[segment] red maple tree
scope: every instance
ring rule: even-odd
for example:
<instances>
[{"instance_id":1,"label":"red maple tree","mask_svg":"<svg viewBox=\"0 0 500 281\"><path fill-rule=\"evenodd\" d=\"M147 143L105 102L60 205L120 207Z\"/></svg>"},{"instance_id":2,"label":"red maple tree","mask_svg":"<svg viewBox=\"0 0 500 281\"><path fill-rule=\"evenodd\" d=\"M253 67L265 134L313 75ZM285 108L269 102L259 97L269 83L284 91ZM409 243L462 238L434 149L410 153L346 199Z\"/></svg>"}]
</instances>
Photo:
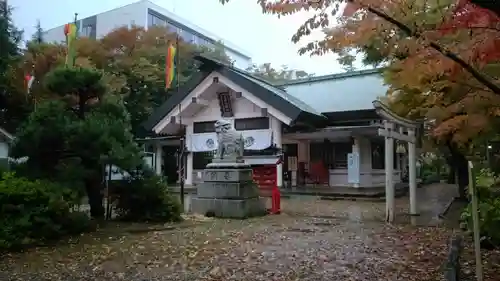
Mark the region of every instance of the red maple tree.
<instances>
[{"instance_id":1,"label":"red maple tree","mask_svg":"<svg viewBox=\"0 0 500 281\"><path fill-rule=\"evenodd\" d=\"M451 33L459 29L469 29L471 33L475 34L470 36L478 36L478 32L474 30L481 30L481 38L477 38L477 43L471 48L467 55L469 55L469 60L481 63L484 65L500 59L500 16L491 10L479 6L475 4L470 0L459 0L452 15L441 27L443 34Z\"/></svg>"}]
</instances>

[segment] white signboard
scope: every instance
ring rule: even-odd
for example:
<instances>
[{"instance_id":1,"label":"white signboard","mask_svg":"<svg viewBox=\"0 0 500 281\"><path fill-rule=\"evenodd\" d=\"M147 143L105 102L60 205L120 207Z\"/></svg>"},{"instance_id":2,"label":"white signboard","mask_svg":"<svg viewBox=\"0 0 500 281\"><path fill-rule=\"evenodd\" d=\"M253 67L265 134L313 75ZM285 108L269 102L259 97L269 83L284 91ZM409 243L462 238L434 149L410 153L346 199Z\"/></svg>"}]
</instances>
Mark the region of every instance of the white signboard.
<instances>
[{"instance_id":1,"label":"white signboard","mask_svg":"<svg viewBox=\"0 0 500 281\"><path fill-rule=\"evenodd\" d=\"M110 179L108 174L110 170L110 169L109 165L106 165L105 174L105 179L108 180L108 179L112 181L115 180L122 180L127 177L129 176L129 174L118 167L114 165L111 165L111 177Z\"/></svg>"},{"instance_id":2,"label":"white signboard","mask_svg":"<svg viewBox=\"0 0 500 281\"><path fill-rule=\"evenodd\" d=\"M105 179L107 180L109 179L113 181L116 180L122 180L125 178L130 176L129 173L114 165L111 166L111 178L109 178L108 174L110 170L110 169L109 165L106 165L105 172ZM153 153L146 152L143 158L145 162L146 166L150 167L151 169L155 169L155 154Z\"/></svg>"},{"instance_id":3,"label":"white signboard","mask_svg":"<svg viewBox=\"0 0 500 281\"><path fill-rule=\"evenodd\" d=\"M360 164L359 153L354 152L356 153L349 153L347 158L348 166L348 183L355 184L359 184L360 182Z\"/></svg>"},{"instance_id":4,"label":"white signboard","mask_svg":"<svg viewBox=\"0 0 500 281\"><path fill-rule=\"evenodd\" d=\"M156 164L155 161L155 153L147 152L145 152L144 155L143 159L148 167L152 169L155 169Z\"/></svg>"}]
</instances>

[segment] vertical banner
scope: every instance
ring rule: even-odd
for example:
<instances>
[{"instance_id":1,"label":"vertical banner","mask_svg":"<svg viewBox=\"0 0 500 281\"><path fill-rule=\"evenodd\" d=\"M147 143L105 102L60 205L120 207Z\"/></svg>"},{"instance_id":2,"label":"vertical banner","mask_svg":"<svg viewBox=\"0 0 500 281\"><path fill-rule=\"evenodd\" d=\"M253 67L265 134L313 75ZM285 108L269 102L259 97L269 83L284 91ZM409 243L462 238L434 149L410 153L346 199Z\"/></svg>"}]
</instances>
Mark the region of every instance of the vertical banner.
<instances>
[{"instance_id":1,"label":"vertical banner","mask_svg":"<svg viewBox=\"0 0 500 281\"><path fill-rule=\"evenodd\" d=\"M359 153L355 152L351 153L349 153L347 158L348 166L348 183L353 184L359 184L360 182L360 168Z\"/></svg>"}]
</instances>

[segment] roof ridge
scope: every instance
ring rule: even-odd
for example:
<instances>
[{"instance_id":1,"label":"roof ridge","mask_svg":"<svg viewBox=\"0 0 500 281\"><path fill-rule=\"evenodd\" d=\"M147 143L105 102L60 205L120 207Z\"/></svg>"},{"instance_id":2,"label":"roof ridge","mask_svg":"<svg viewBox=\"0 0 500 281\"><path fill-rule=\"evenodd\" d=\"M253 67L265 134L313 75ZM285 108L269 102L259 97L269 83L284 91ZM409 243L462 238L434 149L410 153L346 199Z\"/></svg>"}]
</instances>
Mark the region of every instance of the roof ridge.
<instances>
[{"instance_id":1,"label":"roof ridge","mask_svg":"<svg viewBox=\"0 0 500 281\"><path fill-rule=\"evenodd\" d=\"M230 66L231 69L236 71L242 74L250 76L255 79L259 81L269 85L270 86L275 87L279 89L279 87L278 87L274 84L269 81L255 75L245 70L240 70L242 69L235 68L232 66Z\"/></svg>"},{"instance_id":2,"label":"roof ridge","mask_svg":"<svg viewBox=\"0 0 500 281\"><path fill-rule=\"evenodd\" d=\"M2 127L0 127L0 134L4 135L4 136L10 140L13 140L14 138L15 137Z\"/></svg>"},{"instance_id":3,"label":"roof ridge","mask_svg":"<svg viewBox=\"0 0 500 281\"><path fill-rule=\"evenodd\" d=\"M245 70L241 69L238 68L232 65L217 59L213 58L210 57L202 53L198 53L195 57L198 56L208 60L212 60L212 61L239 73L243 75L247 75L253 78L268 85L276 88L282 90L284 89L282 89L273 83L255 75Z\"/></svg>"},{"instance_id":4,"label":"roof ridge","mask_svg":"<svg viewBox=\"0 0 500 281\"><path fill-rule=\"evenodd\" d=\"M332 80L349 78L354 77L367 75L374 74L382 72L386 68L376 68L366 69L355 71L346 72L330 74L323 75L304 78L285 81L278 83L273 86L277 87L284 87L297 84L317 82L327 80Z\"/></svg>"}]
</instances>

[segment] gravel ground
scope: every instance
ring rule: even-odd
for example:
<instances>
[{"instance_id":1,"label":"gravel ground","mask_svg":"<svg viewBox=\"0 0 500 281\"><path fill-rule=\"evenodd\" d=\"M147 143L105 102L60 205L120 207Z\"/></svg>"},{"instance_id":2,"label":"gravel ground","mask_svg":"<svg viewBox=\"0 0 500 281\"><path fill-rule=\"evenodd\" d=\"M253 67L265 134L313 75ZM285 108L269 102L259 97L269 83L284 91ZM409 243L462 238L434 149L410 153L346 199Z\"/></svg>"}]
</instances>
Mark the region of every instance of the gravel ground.
<instances>
[{"instance_id":1,"label":"gravel ground","mask_svg":"<svg viewBox=\"0 0 500 281\"><path fill-rule=\"evenodd\" d=\"M441 280L441 266L447 253L447 241L455 230L442 227L414 227L404 223L389 225L382 223L384 203L341 201L319 201L312 197L283 200L283 214L251 219L245 221L213 219L194 216L187 217L185 223L170 226L165 229L140 233L127 231L125 226L110 226L90 235L85 235L54 247L38 248L22 253L5 255L0 261L0 280L65 280L128 280L132 281L157 280L322 280L399 280L410 281ZM408 200L399 200L398 209L403 212ZM466 263L471 268L473 263Z\"/></svg>"},{"instance_id":2,"label":"gravel ground","mask_svg":"<svg viewBox=\"0 0 500 281\"><path fill-rule=\"evenodd\" d=\"M6 276L0 276L1 280L184 280L352 280L371 280L381 278L385 280L412 280L407 261L411 257L401 245L406 245L402 235L419 229L406 230L377 223L365 223L341 219L299 218L284 214L243 221L213 220L196 222L194 226L169 230L107 237L103 234L83 237L73 243L52 248L39 248L20 254L11 255L2 260L1 271ZM448 231L436 230L432 240L445 242ZM429 275L431 263L427 263L413 269Z\"/></svg>"}]
</instances>

